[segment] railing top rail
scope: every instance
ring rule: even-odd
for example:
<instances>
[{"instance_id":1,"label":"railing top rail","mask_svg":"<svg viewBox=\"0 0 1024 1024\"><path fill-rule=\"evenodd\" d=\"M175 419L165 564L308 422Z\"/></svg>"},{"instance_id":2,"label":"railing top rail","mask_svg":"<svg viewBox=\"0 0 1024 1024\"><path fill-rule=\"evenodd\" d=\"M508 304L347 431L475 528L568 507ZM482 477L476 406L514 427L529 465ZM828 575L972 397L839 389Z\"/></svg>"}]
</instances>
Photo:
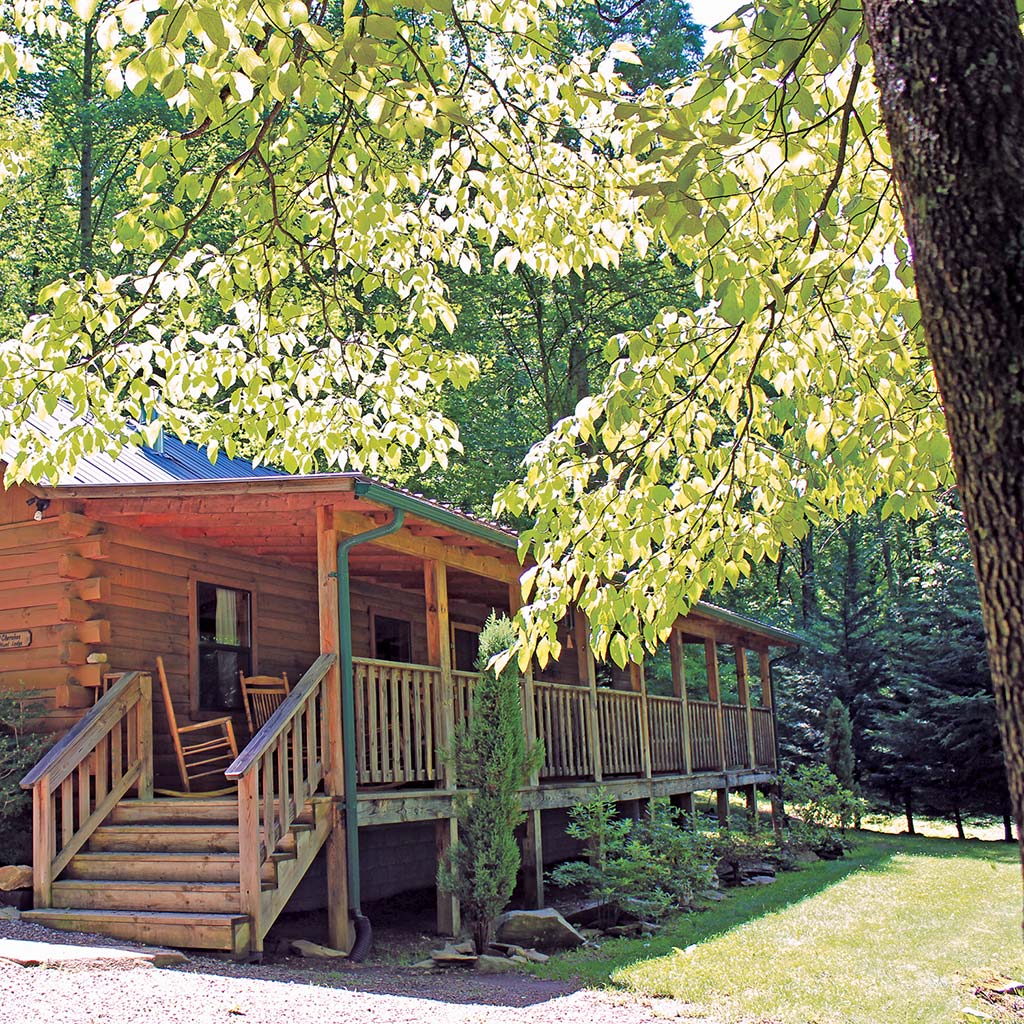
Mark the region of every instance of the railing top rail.
<instances>
[{"instance_id":1,"label":"railing top rail","mask_svg":"<svg viewBox=\"0 0 1024 1024\"><path fill-rule=\"evenodd\" d=\"M320 683L337 660L337 655L333 652L321 654L302 677L274 713L240 753L224 773L228 779L240 778L253 768L270 748L304 704L311 691Z\"/></svg>"},{"instance_id":2,"label":"railing top rail","mask_svg":"<svg viewBox=\"0 0 1024 1024\"><path fill-rule=\"evenodd\" d=\"M608 687L598 687L597 692L599 698L603 697L628 700L641 700L643 695L635 691L619 690Z\"/></svg>"},{"instance_id":3,"label":"railing top rail","mask_svg":"<svg viewBox=\"0 0 1024 1024\"><path fill-rule=\"evenodd\" d=\"M586 695L590 691L586 686L575 684L558 683L541 680L536 680L534 684L535 688L539 687L572 692Z\"/></svg>"},{"instance_id":4,"label":"railing top rail","mask_svg":"<svg viewBox=\"0 0 1024 1024\"><path fill-rule=\"evenodd\" d=\"M687 702L692 705L707 707L713 708L717 706L715 702L708 700L700 700L694 699Z\"/></svg>"},{"instance_id":5,"label":"railing top rail","mask_svg":"<svg viewBox=\"0 0 1024 1024\"><path fill-rule=\"evenodd\" d=\"M49 774L51 791L64 780L122 716L135 701L128 698L141 696L141 678L149 673L134 671L123 674L100 699L41 759L20 782L21 788L30 789L43 778Z\"/></svg>"},{"instance_id":6,"label":"railing top rail","mask_svg":"<svg viewBox=\"0 0 1024 1024\"><path fill-rule=\"evenodd\" d=\"M682 698L677 696L654 694L648 694L648 701L653 702L658 702L666 704L678 705L682 705Z\"/></svg>"},{"instance_id":7,"label":"railing top rail","mask_svg":"<svg viewBox=\"0 0 1024 1024\"><path fill-rule=\"evenodd\" d=\"M452 675L460 677L470 677L476 679L480 678L481 673L475 671L465 670L452 670Z\"/></svg>"},{"instance_id":8,"label":"railing top rail","mask_svg":"<svg viewBox=\"0 0 1024 1024\"><path fill-rule=\"evenodd\" d=\"M440 673L440 667L435 665L425 665L416 663L398 662L379 659L359 657L353 657L353 665L366 665L378 667L425 671L436 673Z\"/></svg>"}]
</instances>

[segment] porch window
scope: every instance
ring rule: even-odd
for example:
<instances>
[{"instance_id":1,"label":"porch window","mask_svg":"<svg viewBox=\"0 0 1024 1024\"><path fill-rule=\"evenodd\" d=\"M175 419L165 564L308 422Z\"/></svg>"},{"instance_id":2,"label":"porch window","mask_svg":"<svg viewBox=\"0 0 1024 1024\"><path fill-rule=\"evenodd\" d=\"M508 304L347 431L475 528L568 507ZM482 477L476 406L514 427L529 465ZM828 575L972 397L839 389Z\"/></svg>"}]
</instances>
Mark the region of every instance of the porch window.
<instances>
[{"instance_id":1,"label":"porch window","mask_svg":"<svg viewBox=\"0 0 1024 1024\"><path fill-rule=\"evenodd\" d=\"M456 671L463 672L475 672L479 649L480 627L459 623L452 623L453 666Z\"/></svg>"},{"instance_id":2,"label":"porch window","mask_svg":"<svg viewBox=\"0 0 1024 1024\"><path fill-rule=\"evenodd\" d=\"M373 657L381 660L406 663L412 663L412 623L408 620L383 615L373 614L372 621Z\"/></svg>"},{"instance_id":3,"label":"porch window","mask_svg":"<svg viewBox=\"0 0 1024 1024\"><path fill-rule=\"evenodd\" d=\"M198 627L198 674L199 708L203 710L235 710L243 707L238 673L252 674L251 592L202 582L196 585L196 619Z\"/></svg>"}]
</instances>

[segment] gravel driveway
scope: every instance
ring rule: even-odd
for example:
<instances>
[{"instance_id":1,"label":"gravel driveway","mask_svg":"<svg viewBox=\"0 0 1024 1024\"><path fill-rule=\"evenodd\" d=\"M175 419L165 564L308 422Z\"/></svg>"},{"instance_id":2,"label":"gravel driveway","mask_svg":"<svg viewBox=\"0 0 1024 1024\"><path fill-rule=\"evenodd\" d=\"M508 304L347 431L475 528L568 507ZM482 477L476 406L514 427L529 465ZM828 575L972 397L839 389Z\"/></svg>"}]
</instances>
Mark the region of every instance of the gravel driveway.
<instances>
[{"instance_id":1,"label":"gravel driveway","mask_svg":"<svg viewBox=\"0 0 1024 1024\"><path fill-rule=\"evenodd\" d=\"M329 1024L353 1021L364 1024L642 1024L674 1015L667 1006L655 1008L616 994L599 993L517 974L489 976L349 966L297 959L255 966L189 955L189 963L179 968L130 967L111 962L95 966L27 968L0 962L0 1021L16 1024ZM54 932L34 925L1 922L0 937L79 944L133 946L91 936Z\"/></svg>"}]
</instances>

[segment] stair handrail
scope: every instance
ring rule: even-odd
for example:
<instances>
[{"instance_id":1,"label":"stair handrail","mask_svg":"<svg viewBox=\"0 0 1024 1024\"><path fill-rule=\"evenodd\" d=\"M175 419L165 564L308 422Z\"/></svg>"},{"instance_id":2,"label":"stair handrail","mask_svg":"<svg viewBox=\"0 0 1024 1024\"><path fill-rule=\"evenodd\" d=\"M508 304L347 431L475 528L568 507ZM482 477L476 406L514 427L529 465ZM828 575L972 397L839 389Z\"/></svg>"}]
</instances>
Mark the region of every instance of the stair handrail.
<instances>
[{"instance_id":1,"label":"stair handrail","mask_svg":"<svg viewBox=\"0 0 1024 1024\"><path fill-rule=\"evenodd\" d=\"M333 652L320 655L264 725L253 737L225 772L226 778L238 781L239 864L241 911L250 917L251 947L257 948L263 932L262 911L262 868L323 781L328 738L323 682L338 657Z\"/></svg>"},{"instance_id":2,"label":"stair handrail","mask_svg":"<svg viewBox=\"0 0 1024 1024\"><path fill-rule=\"evenodd\" d=\"M153 798L152 681L150 673L134 671L123 674L84 716L50 749L20 782L21 788L33 791L33 877L34 905L38 908L50 906L53 881L133 785L141 799Z\"/></svg>"}]
</instances>

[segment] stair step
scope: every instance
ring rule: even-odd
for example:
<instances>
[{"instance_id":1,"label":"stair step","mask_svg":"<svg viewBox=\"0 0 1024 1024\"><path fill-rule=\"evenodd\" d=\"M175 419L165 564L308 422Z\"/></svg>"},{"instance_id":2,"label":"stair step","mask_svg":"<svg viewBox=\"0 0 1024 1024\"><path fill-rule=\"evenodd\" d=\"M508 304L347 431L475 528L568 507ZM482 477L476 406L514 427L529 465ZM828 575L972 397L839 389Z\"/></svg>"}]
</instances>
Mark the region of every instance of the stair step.
<instances>
[{"instance_id":1,"label":"stair step","mask_svg":"<svg viewBox=\"0 0 1024 1024\"><path fill-rule=\"evenodd\" d=\"M172 912L157 913L117 910L47 908L24 912L21 919L56 929L97 933L121 939L151 944L243 952L248 946L249 918L243 915L233 914Z\"/></svg>"},{"instance_id":2,"label":"stair step","mask_svg":"<svg viewBox=\"0 0 1024 1024\"><path fill-rule=\"evenodd\" d=\"M157 823L104 825L96 829L87 844L88 851L177 852L237 852L239 848L238 830L236 824L186 824L161 822Z\"/></svg>"},{"instance_id":3,"label":"stair step","mask_svg":"<svg viewBox=\"0 0 1024 1024\"><path fill-rule=\"evenodd\" d=\"M184 823L237 824L238 803L235 797L210 799L158 797L151 800L128 799L120 801L107 819L107 824L149 824Z\"/></svg>"},{"instance_id":4,"label":"stair step","mask_svg":"<svg viewBox=\"0 0 1024 1024\"><path fill-rule=\"evenodd\" d=\"M176 911L194 913L241 913L241 896L238 882L186 882L180 881L61 879L52 885L52 907L66 909L100 909L151 912ZM264 891L271 891L274 885L265 881L263 887Z\"/></svg>"},{"instance_id":5,"label":"stair step","mask_svg":"<svg viewBox=\"0 0 1024 1024\"><path fill-rule=\"evenodd\" d=\"M166 852L152 851L129 852L122 851L81 852L71 859L65 871L63 878L101 881L110 880L174 881L181 882L216 881L237 883L239 878L239 853ZM276 865L278 861L292 859L287 853L275 853L263 866L263 881L276 883Z\"/></svg>"}]
</instances>

